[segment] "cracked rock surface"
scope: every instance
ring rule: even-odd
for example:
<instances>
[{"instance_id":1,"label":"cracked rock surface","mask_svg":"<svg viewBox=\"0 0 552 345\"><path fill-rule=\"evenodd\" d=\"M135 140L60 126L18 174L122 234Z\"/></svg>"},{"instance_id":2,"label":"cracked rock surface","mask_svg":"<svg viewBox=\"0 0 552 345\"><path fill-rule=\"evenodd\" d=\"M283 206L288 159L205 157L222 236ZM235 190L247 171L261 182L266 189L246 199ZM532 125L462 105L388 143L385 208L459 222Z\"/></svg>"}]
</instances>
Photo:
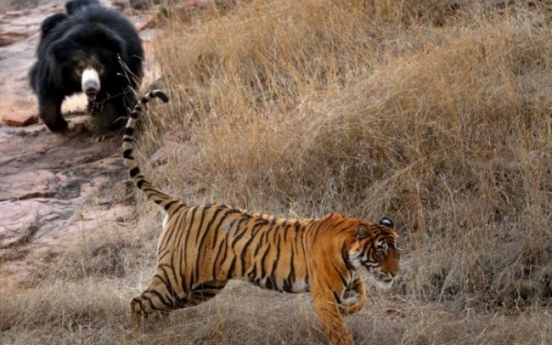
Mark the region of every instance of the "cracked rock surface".
<instances>
[{"instance_id":1,"label":"cracked rock surface","mask_svg":"<svg viewBox=\"0 0 552 345\"><path fill-rule=\"evenodd\" d=\"M119 156L120 141L118 136L103 142L94 143L90 137L76 135L67 138L57 137L39 125L14 129L4 126L0 128L0 286L5 278L12 284L25 281L25 266L32 263L33 256L40 256L45 253L58 251L68 244L81 238L85 233L107 224L128 219L132 213L132 205L128 202L125 184L126 174L122 160ZM13 255L22 252L26 255ZM14 276L9 273L19 272Z\"/></svg>"},{"instance_id":2,"label":"cracked rock surface","mask_svg":"<svg viewBox=\"0 0 552 345\"><path fill-rule=\"evenodd\" d=\"M17 128L8 126L9 122L0 122L0 288L7 286L22 286L28 283L33 270L37 270L37 264L50 256L60 254L69 246L80 241L93 231L130 219L134 208L129 200L127 178L120 152L122 137L117 135L100 142L89 136L74 130L67 138L51 133L41 123ZM44 18L63 9L64 0L19 0L15 1L0 1L0 95L0 120L14 112L37 114L37 101L27 84L27 73L35 59L34 55L38 41L39 25ZM85 107L85 96L71 98L65 101L62 108L64 114L82 112ZM146 51L146 75L142 84L147 85L147 78L154 78L151 65L152 56L148 41L144 38L144 47ZM131 19L141 30L146 26L151 17L143 13L133 12ZM64 116L77 128L85 116ZM151 30L141 32L142 36L151 37ZM109 1L100 2L109 5Z\"/></svg>"}]
</instances>

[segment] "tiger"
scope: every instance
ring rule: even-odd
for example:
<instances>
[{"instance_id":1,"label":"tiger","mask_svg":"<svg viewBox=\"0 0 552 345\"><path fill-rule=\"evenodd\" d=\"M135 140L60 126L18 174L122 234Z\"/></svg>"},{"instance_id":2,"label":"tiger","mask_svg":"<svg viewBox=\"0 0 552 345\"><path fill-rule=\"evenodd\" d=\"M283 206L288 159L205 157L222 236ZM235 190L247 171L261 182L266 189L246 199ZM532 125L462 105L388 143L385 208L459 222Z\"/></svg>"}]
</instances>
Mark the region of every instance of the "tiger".
<instances>
[{"instance_id":1,"label":"tiger","mask_svg":"<svg viewBox=\"0 0 552 345\"><path fill-rule=\"evenodd\" d=\"M212 299L223 289L230 279L243 279L265 289L291 293L310 292L315 312L331 344L354 345L352 337L341 317L353 314L364 308L367 300L365 284L360 276L360 268L364 267L375 282L388 289L399 272L399 254L398 234L391 219L384 217L377 224L336 213L331 213L319 218L289 219L247 211L223 204L210 204L190 205L178 198L168 195L153 186L143 174L133 156L135 127L140 114L150 99L157 98L168 103L169 97L161 90L152 90L145 94L137 104L128 118L123 138L123 158L131 179L146 197L164 210L163 228L158 240L156 269L149 285L143 292L131 299L130 308L131 319L135 327L139 328L147 316L155 312L165 314L172 310L194 306Z\"/></svg>"}]
</instances>

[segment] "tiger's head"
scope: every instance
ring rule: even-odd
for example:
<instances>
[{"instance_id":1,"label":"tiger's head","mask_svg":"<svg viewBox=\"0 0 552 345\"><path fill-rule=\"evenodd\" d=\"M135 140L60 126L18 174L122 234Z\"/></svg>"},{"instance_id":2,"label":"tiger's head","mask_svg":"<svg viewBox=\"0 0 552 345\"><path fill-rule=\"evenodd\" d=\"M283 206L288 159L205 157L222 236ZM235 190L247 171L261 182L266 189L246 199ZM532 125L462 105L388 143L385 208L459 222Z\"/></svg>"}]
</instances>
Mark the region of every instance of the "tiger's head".
<instances>
[{"instance_id":1,"label":"tiger's head","mask_svg":"<svg viewBox=\"0 0 552 345\"><path fill-rule=\"evenodd\" d=\"M385 216L376 224L360 221L354 227L354 238L346 243L344 249L344 258L349 266L357 269L363 266L371 273L370 276L377 285L384 288L390 288L394 278L398 275L400 266L399 264L400 252L398 241L398 234L395 230L393 221Z\"/></svg>"}]
</instances>

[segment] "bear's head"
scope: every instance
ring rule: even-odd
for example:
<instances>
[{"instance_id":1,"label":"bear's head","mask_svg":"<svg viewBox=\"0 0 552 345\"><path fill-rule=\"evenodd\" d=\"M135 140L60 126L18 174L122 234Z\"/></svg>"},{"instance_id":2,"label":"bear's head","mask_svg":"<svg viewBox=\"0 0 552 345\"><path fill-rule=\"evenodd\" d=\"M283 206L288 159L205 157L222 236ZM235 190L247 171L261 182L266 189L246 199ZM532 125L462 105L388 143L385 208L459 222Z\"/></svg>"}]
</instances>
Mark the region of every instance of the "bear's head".
<instances>
[{"instance_id":1,"label":"bear's head","mask_svg":"<svg viewBox=\"0 0 552 345\"><path fill-rule=\"evenodd\" d=\"M112 30L102 25L85 26L77 25L70 30L60 39L52 43L49 51L50 55L50 68L57 81L58 85L70 84L74 89L81 88L90 102L94 101L104 85L113 84L118 78L126 78L122 61L126 60L126 43Z\"/></svg>"}]
</instances>

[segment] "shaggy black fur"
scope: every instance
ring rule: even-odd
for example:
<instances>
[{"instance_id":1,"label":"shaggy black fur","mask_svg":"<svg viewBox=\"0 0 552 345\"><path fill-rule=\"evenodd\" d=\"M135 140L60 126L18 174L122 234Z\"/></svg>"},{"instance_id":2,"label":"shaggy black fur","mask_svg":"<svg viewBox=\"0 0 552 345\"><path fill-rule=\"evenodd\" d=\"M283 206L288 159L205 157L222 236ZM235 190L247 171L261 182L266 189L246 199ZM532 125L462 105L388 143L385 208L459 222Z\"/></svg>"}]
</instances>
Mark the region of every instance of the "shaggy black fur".
<instances>
[{"instance_id":1,"label":"shaggy black fur","mask_svg":"<svg viewBox=\"0 0 552 345\"><path fill-rule=\"evenodd\" d=\"M40 117L48 128L54 132L65 132L68 127L61 114L61 104L65 97L82 91L82 72L88 68L93 68L98 74L101 86L94 97L89 97L89 108L100 132L121 127L125 121L116 121L121 117L127 116L129 108L133 107L136 102L133 90L139 86L143 73L142 63L144 55L141 41L135 28L125 16L115 10L101 6L97 0L71 0L66 3L66 13L55 14L45 19L41 25L41 35L37 51L37 61L29 71L29 82L38 99Z\"/></svg>"},{"instance_id":2,"label":"shaggy black fur","mask_svg":"<svg viewBox=\"0 0 552 345\"><path fill-rule=\"evenodd\" d=\"M67 13L67 14L71 15L72 14L78 10L86 6L93 5L100 5L99 0L68 0L65 5Z\"/></svg>"}]
</instances>

